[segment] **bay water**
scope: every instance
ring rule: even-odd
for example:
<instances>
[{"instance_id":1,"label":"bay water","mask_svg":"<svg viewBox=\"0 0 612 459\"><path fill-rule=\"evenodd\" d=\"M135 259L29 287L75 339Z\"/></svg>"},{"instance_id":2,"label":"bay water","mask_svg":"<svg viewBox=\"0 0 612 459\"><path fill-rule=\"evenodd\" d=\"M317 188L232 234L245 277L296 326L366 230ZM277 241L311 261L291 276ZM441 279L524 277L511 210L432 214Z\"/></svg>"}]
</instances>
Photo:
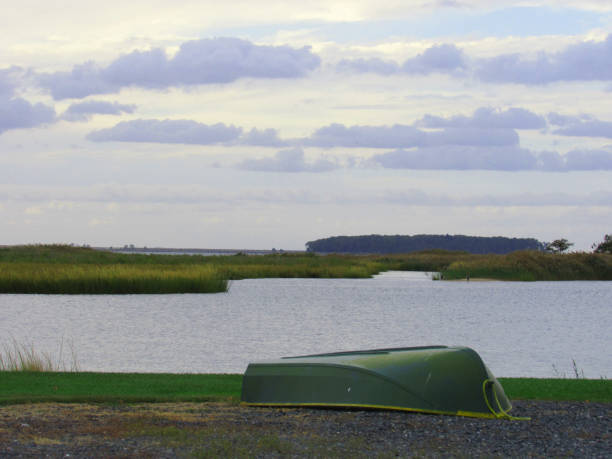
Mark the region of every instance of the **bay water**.
<instances>
[{"instance_id":1,"label":"bay water","mask_svg":"<svg viewBox=\"0 0 612 459\"><path fill-rule=\"evenodd\" d=\"M214 294L140 295L0 295L0 345L14 342L29 345L60 360L60 348L66 362L74 351L81 371L129 372L242 373L249 362L294 355L374 348L433 345L460 345L474 348L496 376L567 377L584 376L588 378L612 377L612 282L460 282L432 281L428 273L388 272L370 279L259 279L232 281L228 293Z\"/></svg>"}]
</instances>

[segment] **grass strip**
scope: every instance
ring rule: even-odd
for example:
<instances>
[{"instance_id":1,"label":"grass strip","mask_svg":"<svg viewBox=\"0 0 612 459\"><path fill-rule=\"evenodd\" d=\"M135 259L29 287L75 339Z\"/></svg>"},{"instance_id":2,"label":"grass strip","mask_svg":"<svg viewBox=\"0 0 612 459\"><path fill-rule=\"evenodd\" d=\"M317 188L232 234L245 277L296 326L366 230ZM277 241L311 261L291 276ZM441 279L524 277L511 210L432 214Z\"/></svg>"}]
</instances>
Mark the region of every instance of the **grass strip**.
<instances>
[{"instance_id":1,"label":"grass strip","mask_svg":"<svg viewBox=\"0 0 612 459\"><path fill-rule=\"evenodd\" d=\"M1 371L0 376L0 404L7 404L37 402L82 402L105 403L166 402L226 400L233 402L239 401L242 382L242 374L175 374L117 373L61 372L19 372ZM589 401L612 403L612 380L511 378L499 378L509 399L524 399Z\"/></svg>"},{"instance_id":2,"label":"grass strip","mask_svg":"<svg viewBox=\"0 0 612 459\"><path fill-rule=\"evenodd\" d=\"M113 403L201 401L224 400L239 401L243 375L231 374L169 374L123 373L59 372L19 372L1 371L0 376L0 404L39 402L80 402Z\"/></svg>"},{"instance_id":3,"label":"grass strip","mask_svg":"<svg viewBox=\"0 0 612 459\"><path fill-rule=\"evenodd\" d=\"M550 379L528 378L498 378L503 387L506 394L510 399L526 399L545 400L568 401L587 401L612 403L612 380L606 379Z\"/></svg>"}]
</instances>

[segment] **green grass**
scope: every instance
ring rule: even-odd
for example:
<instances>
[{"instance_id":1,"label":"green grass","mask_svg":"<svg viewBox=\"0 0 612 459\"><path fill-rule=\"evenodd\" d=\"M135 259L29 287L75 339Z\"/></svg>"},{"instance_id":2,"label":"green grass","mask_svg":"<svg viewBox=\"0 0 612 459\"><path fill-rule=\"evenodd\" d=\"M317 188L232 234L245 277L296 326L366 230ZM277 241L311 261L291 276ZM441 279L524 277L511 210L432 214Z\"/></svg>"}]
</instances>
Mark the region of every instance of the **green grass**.
<instances>
[{"instance_id":1,"label":"green grass","mask_svg":"<svg viewBox=\"0 0 612 459\"><path fill-rule=\"evenodd\" d=\"M19 262L0 263L0 293L79 294L174 293L207 293L226 292L228 283L213 266L158 265L154 266L131 264L71 264Z\"/></svg>"},{"instance_id":2,"label":"green grass","mask_svg":"<svg viewBox=\"0 0 612 459\"><path fill-rule=\"evenodd\" d=\"M239 401L243 375L231 374L141 374L72 372L17 372L1 371L0 376L0 404L36 402L86 402L99 403L164 402L226 400L234 402ZM499 378L508 396L512 399L568 400L601 402L612 403L612 380L510 378Z\"/></svg>"},{"instance_id":3,"label":"green grass","mask_svg":"<svg viewBox=\"0 0 612 459\"><path fill-rule=\"evenodd\" d=\"M0 404L39 402L83 402L106 403L199 401L228 400L239 401L242 381L242 375L192 374L151 374L117 373L61 372L45 372L1 371L0 376Z\"/></svg>"},{"instance_id":4,"label":"green grass","mask_svg":"<svg viewBox=\"0 0 612 459\"><path fill-rule=\"evenodd\" d=\"M555 254L532 251L519 251L504 255L471 255L451 262L447 267L442 270L445 279L465 279L468 274L472 278L490 278L502 280L524 281L551 280L612 280L612 255L608 254L581 253L561 254Z\"/></svg>"},{"instance_id":5,"label":"green grass","mask_svg":"<svg viewBox=\"0 0 612 459\"><path fill-rule=\"evenodd\" d=\"M602 379L597 380L583 379L548 379L526 378L498 378L504 389L510 399L566 400L601 402L612 403L612 380Z\"/></svg>"}]
</instances>

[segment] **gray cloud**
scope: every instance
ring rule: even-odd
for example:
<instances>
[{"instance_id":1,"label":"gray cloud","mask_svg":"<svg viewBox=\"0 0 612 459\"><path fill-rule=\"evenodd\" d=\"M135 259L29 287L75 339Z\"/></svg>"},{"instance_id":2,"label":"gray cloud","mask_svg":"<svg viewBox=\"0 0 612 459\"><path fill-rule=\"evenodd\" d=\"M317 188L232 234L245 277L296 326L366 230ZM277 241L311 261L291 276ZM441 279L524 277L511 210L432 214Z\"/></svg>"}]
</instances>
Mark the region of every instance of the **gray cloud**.
<instances>
[{"instance_id":1,"label":"gray cloud","mask_svg":"<svg viewBox=\"0 0 612 459\"><path fill-rule=\"evenodd\" d=\"M404 62L402 66L402 71L412 74L428 74L436 72L441 73L450 73L465 69L467 65L465 57L462 51L452 44L434 45L415 57Z\"/></svg>"},{"instance_id":2,"label":"gray cloud","mask_svg":"<svg viewBox=\"0 0 612 459\"><path fill-rule=\"evenodd\" d=\"M350 147L373 148L404 148L449 145L517 145L519 140L517 133L511 129L446 128L438 131L429 132L423 131L413 126L396 124L392 126L353 126L349 127L336 123L316 130L311 137L303 140L305 145L324 147Z\"/></svg>"},{"instance_id":3,"label":"gray cloud","mask_svg":"<svg viewBox=\"0 0 612 459\"><path fill-rule=\"evenodd\" d=\"M480 60L476 63L475 74L483 81L500 83L543 84L559 81L607 81L612 80L612 33L602 42L591 41L568 46L565 50L555 53L540 52L534 59L516 54L507 54Z\"/></svg>"},{"instance_id":4,"label":"gray cloud","mask_svg":"<svg viewBox=\"0 0 612 459\"><path fill-rule=\"evenodd\" d=\"M335 123L316 130L310 138L305 139L304 143L311 146L328 147L356 147L389 148L408 147L425 144L427 134L419 129L406 125L380 126L352 126L348 127L341 124Z\"/></svg>"},{"instance_id":5,"label":"gray cloud","mask_svg":"<svg viewBox=\"0 0 612 459\"><path fill-rule=\"evenodd\" d=\"M519 135L512 129L498 129L494 128L488 129L482 129L466 127L467 128L446 128L440 131L427 132L426 142L423 146L443 146L447 145L466 146L514 146L519 144Z\"/></svg>"},{"instance_id":6,"label":"gray cloud","mask_svg":"<svg viewBox=\"0 0 612 459\"><path fill-rule=\"evenodd\" d=\"M591 117L581 116L583 117L569 117L555 114L551 114L549 118L553 115L554 122L562 127L552 132L555 134L565 136L592 137L597 137L612 138L612 122L598 120Z\"/></svg>"},{"instance_id":7,"label":"gray cloud","mask_svg":"<svg viewBox=\"0 0 612 459\"><path fill-rule=\"evenodd\" d=\"M508 170L508 171L533 169L536 164L536 159L528 150L517 147L489 147L485 148L470 146L448 146L444 147L431 147L408 150L402 149L380 154L373 157L373 161L386 168L395 169L421 169L444 170L471 170L475 169L486 170Z\"/></svg>"},{"instance_id":8,"label":"gray cloud","mask_svg":"<svg viewBox=\"0 0 612 459\"><path fill-rule=\"evenodd\" d=\"M467 69L467 61L463 51L452 44L443 44L441 45L435 45L427 49L421 54L407 60L401 65L393 61L376 58L344 59L337 64L336 69L342 72L365 73L374 73L384 75L394 74L400 72L411 74L425 75L433 73L455 73Z\"/></svg>"},{"instance_id":9,"label":"gray cloud","mask_svg":"<svg viewBox=\"0 0 612 459\"><path fill-rule=\"evenodd\" d=\"M125 113L133 113L136 108L136 105L128 105L115 102L111 102L91 100L83 102L71 104L62 115L61 118L70 121L87 121L95 114L118 115Z\"/></svg>"},{"instance_id":10,"label":"gray cloud","mask_svg":"<svg viewBox=\"0 0 612 459\"><path fill-rule=\"evenodd\" d=\"M277 147L286 146L288 142L279 138L277 129L265 129L261 130L253 127L249 132L245 133L238 141L237 143L254 146L260 146Z\"/></svg>"},{"instance_id":11,"label":"gray cloud","mask_svg":"<svg viewBox=\"0 0 612 459\"><path fill-rule=\"evenodd\" d=\"M376 155L370 160L386 168L395 169L463 170L494 170L505 171L536 170L547 171L612 170L612 153L599 150L576 150L563 155L553 152L544 152L536 153L524 148L516 146L487 147L469 146L447 146L445 147L430 147L407 150L401 149Z\"/></svg>"},{"instance_id":12,"label":"gray cloud","mask_svg":"<svg viewBox=\"0 0 612 459\"><path fill-rule=\"evenodd\" d=\"M54 122L56 117L54 108L41 103L33 104L23 98L15 97L15 84L14 79L16 68L0 69L0 134L10 129L29 128L38 126Z\"/></svg>"},{"instance_id":13,"label":"gray cloud","mask_svg":"<svg viewBox=\"0 0 612 459\"><path fill-rule=\"evenodd\" d=\"M592 120L594 118L590 115L586 114L581 114L576 116L572 115L565 115L552 112L547 115L548 122L552 125L557 126L565 126L577 123L584 121Z\"/></svg>"},{"instance_id":14,"label":"gray cloud","mask_svg":"<svg viewBox=\"0 0 612 459\"><path fill-rule=\"evenodd\" d=\"M542 117L528 110L520 108L509 108L505 110L501 110L488 107L481 107L476 110L471 117L460 115L446 118L430 115L426 115L415 124L418 126L429 128L467 128L490 129L540 129L546 127L546 120Z\"/></svg>"},{"instance_id":15,"label":"gray cloud","mask_svg":"<svg viewBox=\"0 0 612 459\"><path fill-rule=\"evenodd\" d=\"M321 158L313 162L306 162L304 153L301 148L295 148L284 150L277 152L275 156L271 158L247 159L236 165L236 168L254 171L279 172L324 172L336 169L339 167L337 163L326 159Z\"/></svg>"},{"instance_id":16,"label":"gray cloud","mask_svg":"<svg viewBox=\"0 0 612 459\"><path fill-rule=\"evenodd\" d=\"M106 79L102 68L90 61L83 64L77 65L69 72L58 72L50 74L42 74L38 76L38 83L44 88L50 91L54 99L58 100L69 98L83 98L93 94L106 94L118 92L120 87Z\"/></svg>"},{"instance_id":17,"label":"gray cloud","mask_svg":"<svg viewBox=\"0 0 612 459\"><path fill-rule=\"evenodd\" d=\"M215 38L190 41L183 43L175 56L169 59L164 51L158 48L147 51L136 51L119 57L106 67L101 67L93 62L75 66L70 72L61 72L39 75L39 84L50 91L54 99L81 98L94 94L104 94L118 92L122 87L134 86L148 88L163 88L178 86L220 83L228 83L244 77L259 78L299 78L320 65L320 58L307 47L297 49L286 46L265 46L255 45L248 41L234 38Z\"/></svg>"},{"instance_id":18,"label":"gray cloud","mask_svg":"<svg viewBox=\"0 0 612 459\"><path fill-rule=\"evenodd\" d=\"M589 41L568 46L564 50L554 53L544 51L540 52L534 57L521 54L504 54L484 59L468 58L461 49L452 44L443 44L430 47L421 54L407 60L401 65L395 62L378 58L346 59L339 62L336 67L338 71L358 73L374 73L384 75L403 73L419 75L427 75L433 73L439 73L457 76L466 76L471 75L483 81L494 83L514 83L528 85L538 85L561 81L612 81L612 33L602 42Z\"/></svg>"},{"instance_id":19,"label":"gray cloud","mask_svg":"<svg viewBox=\"0 0 612 459\"><path fill-rule=\"evenodd\" d=\"M141 119L121 122L111 128L94 131L87 135L87 139L98 142L109 141L163 143L197 144L204 145L222 143L237 140L243 129L232 125L228 126L222 123L208 125L189 120L167 120Z\"/></svg>"},{"instance_id":20,"label":"gray cloud","mask_svg":"<svg viewBox=\"0 0 612 459\"><path fill-rule=\"evenodd\" d=\"M11 67L9 68L0 69L0 99L8 99L13 97L15 93L16 83L16 79L21 72L21 69L17 67Z\"/></svg>"},{"instance_id":21,"label":"gray cloud","mask_svg":"<svg viewBox=\"0 0 612 459\"><path fill-rule=\"evenodd\" d=\"M612 152L600 150L574 150L567 153L565 161L566 167L569 170L612 170Z\"/></svg>"}]
</instances>

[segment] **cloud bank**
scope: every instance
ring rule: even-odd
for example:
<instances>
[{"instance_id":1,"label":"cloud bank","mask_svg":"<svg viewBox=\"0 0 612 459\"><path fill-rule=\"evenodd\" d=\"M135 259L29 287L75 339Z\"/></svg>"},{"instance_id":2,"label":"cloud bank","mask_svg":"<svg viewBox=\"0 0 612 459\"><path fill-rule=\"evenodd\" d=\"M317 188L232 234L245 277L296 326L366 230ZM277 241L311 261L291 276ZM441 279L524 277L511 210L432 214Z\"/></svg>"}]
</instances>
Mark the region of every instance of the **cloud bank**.
<instances>
[{"instance_id":1,"label":"cloud bank","mask_svg":"<svg viewBox=\"0 0 612 459\"><path fill-rule=\"evenodd\" d=\"M8 130L14 129L35 127L54 122L56 117L54 108L41 103L33 104L22 98L15 96L15 90L16 86L15 79L20 70L16 68L11 68L7 69L0 69L0 134Z\"/></svg>"},{"instance_id":2,"label":"cloud bank","mask_svg":"<svg viewBox=\"0 0 612 459\"><path fill-rule=\"evenodd\" d=\"M471 58L453 44L434 45L415 57L406 60L403 64L378 58L356 59L343 59L336 66L338 71L353 73L373 73L383 75L399 74L426 75L437 73L460 77L469 76L488 83L511 83L527 85L540 85L557 82L586 81L612 81L612 33L602 42L588 41L568 46L564 50L554 53L542 51L535 56L520 54L503 54L489 58Z\"/></svg>"},{"instance_id":3,"label":"cloud bank","mask_svg":"<svg viewBox=\"0 0 612 459\"><path fill-rule=\"evenodd\" d=\"M390 148L403 148L450 145L490 145L497 146L518 144L518 134L512 129L494 129L460 128L450 127L437 131L425 131L409 125L375 126L347 126L337 123L317 129L310 138L304 139L305 145L329 148L333 147Z\"/></svg>"},{"instance_id":4,"label":"cloud bank","mask_svg":"<svg viewBox=\"0 0 612 459\"><path fill-rule=\"evenodd\" d=\"M546 127L546 119L543 117L523 108L509 108L505 110L500 110L488 107L482 107L477 109L471 117L460 115L446 118L430 115L426 115L420 120L415 125L427 128L464 128L487 129L541 129Z\"/></svg>"},{"instance_id":5,"label":"cloud bank","mask_svg":"<svg viewBox=\"0 0 612 459\"><path fill-rule=\"evenodd\" d=\"M93 114L119 115L126 113L133 113L136 108L136 105L129 105L111 102L91 100L83 102L71 104L62 115L61 118L68 121L84 122L90 120Z\"/></svg>"},{"instance_id":6,"label":"cloud bank","mask_svg":"<svg viewBox=\"0 0 612 459\"><path fill-rule=\"evenodd\" d=\"M589 137L593 137L612 138L612 122L598 120L593 117L588 115L572 116L562 115L555 113L550 113L548 116L550 123L560 127L552 132L554 134L564 136Z\"/></svg>"},{"instance_id":7,"label":"cloud bank","mask_svg":"<svg viewBox=\"0 0 612 459\"><path fill-rule=\"evenodd\" d=\"M306 162L304 152L301 148L294 148L292 149L284 150L277 152L275 156L271 158L247 159L236 165L236 168L253 171L278 172L324 172L333 170L339 167L338 163L322 158L312 162Z\"/></svg>"},{"instance_id":8,"label":"cloud bank","mask_svg":"<svg viewBox=\"0 0 612 459\"><path fill-rule=\"evenodd\" d=\"M569 46L564 50L556 53L541 52L534 58L522 56L518 54L507 54L480 60L476 63L475 74L481 81L500 83L517 83L529 85L544 84L561 81L607 81L612 80L612 33L602 42L589 41Z\"/></svg>"},{"instance_id":9,"label":"cloud bank","mask_svg":"<svg viewBox=\"0 0 612 459\"><path fill-rule=\"evenodd\" d=\"M111 128L94 131L87 135L87 139L97 142L111 141L192 144L207 145L228 142L238 139L242 131L241 128L221 123L208 125L189 120L167 120L141 119L121 122Z\"/></svg>"},{"instance_id":10,"label":"cloud bank","mask_svg":"<svg viewBox=\"0 0 612 459\"><path fill-rule=\"evenodd\" d=\"M71 71L42 74L38 76L39 85L50 91L54 99L81 98L95 94L105 94L118 92L122 88L131 86L154 89L159 89L177 86L184 86L232 82L240 78L297 78L302 77L320 65L320 58L307 47L297 49L286 46L267 46L257 45L245 40L234 38L217 38L190 41L183 43L178 52L170 59L163 49L157 48L147 51L136 51L119 57L105 67L100 66L93 61L74 66Z\"/></svg>"},{"instance_id":11,"label":"cloud bank","mask_svg":"<svg viewBox=\"0 0 612 459\"><path fill-rule=\"evenodd\" d=\"M468 63L463 51L452 44L443 44L439 45L435 45L427 49L422 53L412 58L408 59L401 65L391 60L385 60L378 58L343 59L337 64L336 69L342 72L349 73L372 73L384 75L389 75L399 73L415 75L425 75L436 73L457 74L461 71L467 68Z\"/></svg>"},{"instance_id":12,"label":"cloud bank","mask_svg":"<svg viewBox=\"0 0 612 459\"><path fill-rule=\"evenodd\" d=\"M564 155L554 152L533 152L527 149L516 146L486 147L471 146L448 146L444 147L436 147L420 148L409 150L400 149L372 156L371 161L385 168L392 169L439 170L477 170L518 171L535 170L553 172L612 170L612 152L601 150L573 150Z\"/></svg>"}]
</instances>

